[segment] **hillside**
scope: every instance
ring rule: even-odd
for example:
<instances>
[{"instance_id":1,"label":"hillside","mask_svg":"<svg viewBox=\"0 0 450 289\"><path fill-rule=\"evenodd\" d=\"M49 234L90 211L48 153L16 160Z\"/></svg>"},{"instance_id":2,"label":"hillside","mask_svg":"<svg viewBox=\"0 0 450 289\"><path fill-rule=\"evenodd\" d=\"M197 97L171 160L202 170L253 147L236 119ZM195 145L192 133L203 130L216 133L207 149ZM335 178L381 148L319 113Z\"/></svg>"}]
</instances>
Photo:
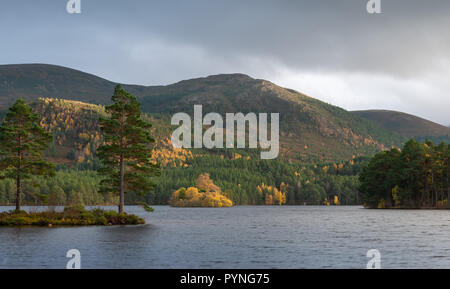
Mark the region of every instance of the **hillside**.
<instances>
[{"instance_id":1,"label":"hillside","mask_svg":"<svg viewBox=\"0 0 450 289\"><path fill-rule=\"evenodd\" d=\"M104 117L106 114L103 106L68 100L46 98L42 98L30 103L34 112L38 113L41 119L40 123L44 129L53 134L53 141L46 153L46 157L51 161L59 165L63 164L71 167L75 166L79 168L92 168L98 165L98 161L95 156L97 148L103 141L99 126L99 117ZM153 153L153 159L165 166L170 165L179 166L183 166L186 159L193 156L191 153L183 149L174 149L170 144L169 128L166 124L170 121L164 117L144 115L144 119L153 124L152 133L155 137L155 143Z\"/></svg>"},{"instance_id":2,"label":"hillside","mask_svg":"<svg viewBox=\"0 0 450 289\"><path fill-rule=\"evenodd\" d=\"M368 158L362 157L352 157L345 161L315 163L309 164L301 162L287 162L281 158L273 160L261 160L258 151L238 149L230 150L196 150L174 149L170 143L170 114L144 114L144 118L153 124L152 133L156 140L151 158L162 165L162 175L156 179L157 186L154 192L147 192L144 198L131 193L126 195L129 205L144 200L152 204L167 204L175 190L192 187L200 174L208 173L227 198L231 199L234 204L248 205L252 204L267 205L278 190L286 194L286 203L291 204L312 204L316 205L332 203L337 198L341 204L358 204L357 191L358 186L357 175ZM97 147L102 141L98 123L98 117L106 114L102 106L69 100L42 98L30 103L34 111L39 114L42 127L53 134L54 139L46 153L46 158L57 165L57 175L53 178L33 177L31 181L24 183L24 201L28 204L40 203L40 196L47 196L52 205L84 204L88 205L109 204L114 203L114 197L110 195L102 195L98 194L99 178L95 171L99 164L95 155ZM14 192L15 188L13 179L2 179L0 183L0 204L8 205L14 202ZM268 188L262 191L257 188Z\"/></svg>"},{"instance_id":3,"label":"hillside","mask_svg":"<svg viewBox=\"0 0 450 289\"><path fill-rule=\"evenodd\" d=\"M364 110L360 111L353 111L352 113L369 120L388 130L409 138L412 137L425 137L432 136L434 137L450 135L450 128L433 122L416 116L405 113L387 110Z\"/></svg>"},{"instance_id":4,"label":"hillside","mask_svg":"<svg viewBox=\"0 0 450 289\"><path fill-rule=\"evenodd\" d=\"M99 77L72 69L53 65L29 64L23 64L19 65L0 65L0 108L4 109L11 105L19 96L26 100L34 100L41 97L62 97L69 99L95 103L106 103L109 99L114 84Z\"/></svg>"},{"instance_id":5,"label":"hillside","mask_svg":"<svg viewBox=\"0 0 450 289\"><path fill-rule=\"evenodd\" d=\"M293 90L283 88L265 80L254 79L244 74L226 74L188 80L165 86L150 86L124 85L125 90L137 96L142 105L143 111L149 113L157 113L166 115L181 111L192 112L194 104L202 104L204 113L212 111L221 113L232 112L280 112L281 157L293 161L298 160L312 162L331 160L349 159L353 156L370 154L383 149L389 148L393 145L399 146L402 142L403 138L343 109L322 102ZM58 66L38 64L29 64L25 65L0 65L0 109L4 109L19 97L29 100L36 100L41 97L54 97L99 104L108 103L113 90L114 83L84 72Z\"/></svg>"},{"instance_id":6,"label":"hillside","mask_svg":"<svg viewBox=\"0 0 450 289\"><path fill-rule=\"evenodd\" d=\"M348 159L355 155L371 154L376 151L389 148L393 145L398 146L403 140L400 136L385 130L366 120L352 114L343 109L320 101L293 90L282 88L266 80L254 79L244 74L226 74L182 81L171 85L154 88L140 98L144 110L148 112L158 112L173 113L182 111L192 113L194 104L203 104L203 113L212 112L218 112L222 114L229 112L269 112L280 112L281 146L281 154L285 159L317 162L325 160Z\"/></svg>"}]
</instances>

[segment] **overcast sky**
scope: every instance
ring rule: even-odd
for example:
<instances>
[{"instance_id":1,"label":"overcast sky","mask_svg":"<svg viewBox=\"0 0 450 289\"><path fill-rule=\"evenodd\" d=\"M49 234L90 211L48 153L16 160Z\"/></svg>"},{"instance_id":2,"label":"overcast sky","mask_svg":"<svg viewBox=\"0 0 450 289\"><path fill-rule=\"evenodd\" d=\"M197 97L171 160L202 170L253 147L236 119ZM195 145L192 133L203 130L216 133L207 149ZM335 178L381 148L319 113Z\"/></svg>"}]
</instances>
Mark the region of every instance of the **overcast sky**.
<instances>
[{"instance_id":1,"label":"overcast sky","mask_svg":"<svg viewBox=\"0 0 450 289\"><path fill-rule=\"evenodd\" d=\"M97 75L116 82L149 85L169 84L186 79L222 73L244 73L256 78L263 78L282 86L292 88L324 101L350 110L365 109L390 109L411 113L450 126L450 2L446 0L381 0L382 14L368 14L366 10L367 0L312 0L308 1L214 0L155 1L145 0L81 0L82 14L67 14L66 9L67 0L2 0L0 4L0 64L23 63L47 63L67 66Z\"/></svg>"}]
</instances>

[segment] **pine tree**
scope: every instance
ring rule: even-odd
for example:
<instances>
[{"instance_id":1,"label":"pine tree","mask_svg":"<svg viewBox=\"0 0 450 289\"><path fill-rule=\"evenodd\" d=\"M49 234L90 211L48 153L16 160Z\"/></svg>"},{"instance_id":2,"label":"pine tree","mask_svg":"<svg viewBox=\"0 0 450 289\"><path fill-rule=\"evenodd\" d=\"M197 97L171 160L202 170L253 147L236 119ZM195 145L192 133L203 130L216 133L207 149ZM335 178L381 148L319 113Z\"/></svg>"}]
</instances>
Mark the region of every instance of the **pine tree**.
<instances>
[{"instance_id":1,"label":"pine tree","mask_svg":"<svg viewBox=\"0 0 450 289\"><path fill-rule=\"evenodd\" d=\"M52 139L52 135L46 132L39 124L39 116L33 112L30 106L25 103L22 99L19 99L9 110L0 128L0 170L3 170L2 178L12 178L16 180L16 211L20 211L22 191L22 180L30 178L33 175L54 175L54 165L44 160L43 159L44 150L47 148L49 143Z\"/></svg>"},{"instance_id":2,"label":"pine tree","mask_svg":"<svg viewBox=\"0 0 450 289\"><path fill-rule=\"evenodd\" d=\"M152 150L151 146L154 141L149 132L151 124L142 120L140 105L135 97L125 92L118 84L112 97L113 104L105 108L110 117L106 118L100 118L100 125L104 138L105 143L97 150L98 156L102 163L99 173L107 178L101 181L100 193L114 193L119 195L119 205L118 209L119 213L124 212L125 198L126 191L144 194L151 190L155 185L150 178L159 174L159 165L155 164L150 161Z\"/></svg>"}]
</instances>

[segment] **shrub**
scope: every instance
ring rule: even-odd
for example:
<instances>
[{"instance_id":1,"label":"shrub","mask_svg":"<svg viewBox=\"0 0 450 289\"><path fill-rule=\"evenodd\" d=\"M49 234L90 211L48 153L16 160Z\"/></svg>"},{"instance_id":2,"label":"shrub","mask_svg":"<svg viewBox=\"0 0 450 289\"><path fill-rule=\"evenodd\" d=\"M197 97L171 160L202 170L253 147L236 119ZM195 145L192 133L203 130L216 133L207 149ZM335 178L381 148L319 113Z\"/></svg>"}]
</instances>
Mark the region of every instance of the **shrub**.
<instances>
[{"instance_id":1,"label":"shrub","mask_svg":"<svg viewBox=\"0 0 450 289\"><path fill-rule=\"evenodd\" d=\"M65 216L69 216L78 217L87 211L83 205L75 205L73 206L69 206L64 208L64 212L63 212Z\"/></svg>"},{"instance_id":2,"label":"shrub","mask_svg":"<svg viewBox=\"0 0 450 289\"><path fill-rule=\"evenodd\" d=\"M70 207L66 207L63 212L47 212L29 213L22 211L17 212L13 211L0 213L0 225L7 226L20 226L33 225L38 226L59 225L128 225L144 224L145 220L135 215L123 213L119 214L114 211L107 211L97 208L91 211L87 210L82 206L72 206Z\"/></svg>"},{"instance_id":3,"label":"shrub","mask_svg":"<svg viewBox=\"0 0 450 289\"><path fill-rule=\"evenodd\" d=\"M15 226L28 225L29 223L29 219L25 217L13 217L9 219L8 224L9 225L17 225Z\"/></svg>"}]
</instances>

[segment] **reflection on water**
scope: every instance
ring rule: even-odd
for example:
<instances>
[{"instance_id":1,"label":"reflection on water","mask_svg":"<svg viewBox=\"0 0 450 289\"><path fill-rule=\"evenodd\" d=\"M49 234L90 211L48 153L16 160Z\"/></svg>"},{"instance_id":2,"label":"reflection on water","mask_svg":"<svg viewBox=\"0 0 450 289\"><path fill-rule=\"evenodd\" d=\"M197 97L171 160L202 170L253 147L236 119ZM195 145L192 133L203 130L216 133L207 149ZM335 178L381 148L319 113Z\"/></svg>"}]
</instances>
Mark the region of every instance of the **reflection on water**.
<instances>
[{"instance_id":1,"label":"reflection on water","mask_svg":"<svg viewBox=\"0 0 450 289\"><path fill-rule=\"evenodd\" d=\"M381 253L381 268L450 268L450 211L406 210L366 210L359 207L319 207L287 206L280 207L252 206L240 206L229 208L173 208L166 206L155 206L155 213L148 213L139 207L129 206L126 210L146 218L147 224L138 226L88 227L52 227L0 228L0 268L64 268L68 259L64 256L68 250L74 248L81 251L81 268L365 268L367 261L366 252L370 249L378 249ZM13 207L0 207L1 212Z\"/></svg>"}]
</instances>

